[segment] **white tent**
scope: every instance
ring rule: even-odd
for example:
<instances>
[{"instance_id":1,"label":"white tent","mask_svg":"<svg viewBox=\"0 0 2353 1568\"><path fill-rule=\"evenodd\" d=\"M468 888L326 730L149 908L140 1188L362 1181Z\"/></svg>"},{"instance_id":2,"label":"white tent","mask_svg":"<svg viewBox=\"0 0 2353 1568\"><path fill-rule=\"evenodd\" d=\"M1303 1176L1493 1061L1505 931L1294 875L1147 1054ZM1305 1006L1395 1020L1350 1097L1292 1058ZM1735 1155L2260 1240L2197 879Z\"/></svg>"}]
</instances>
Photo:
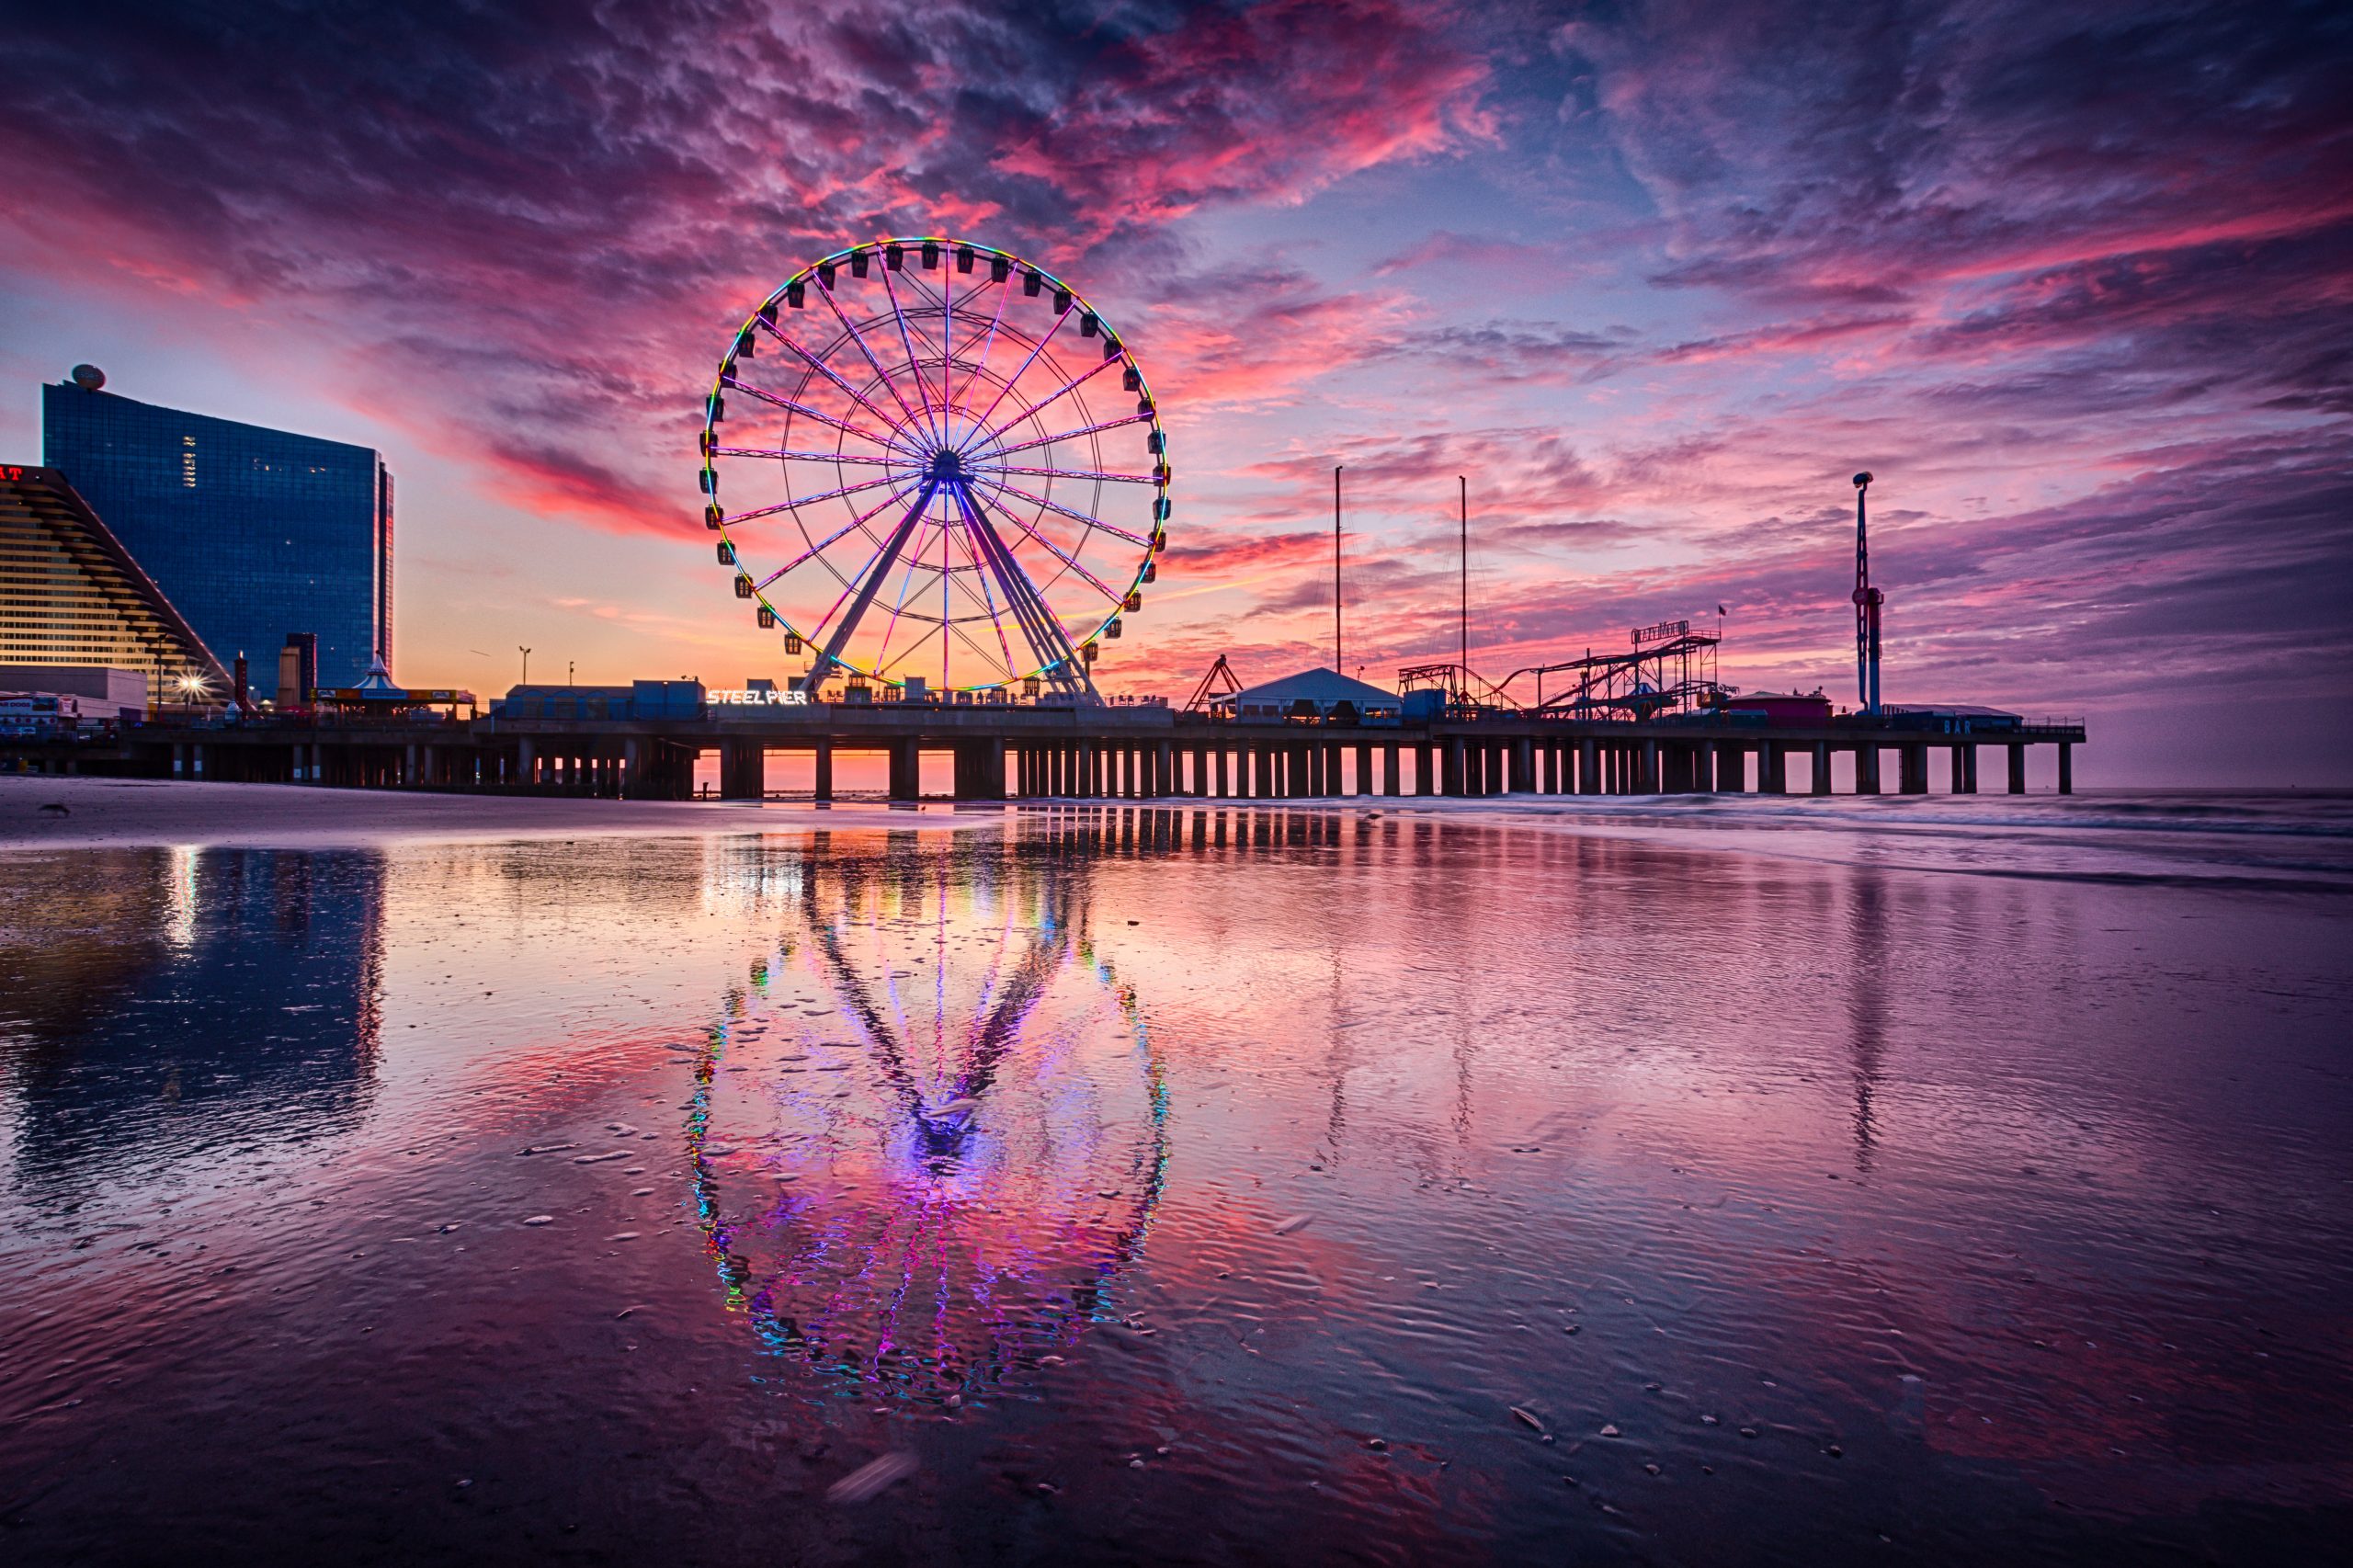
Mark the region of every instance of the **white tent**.
<instances>
[{"instance_id":1,"label":"white tent","mask_svg":"<svg viewBox=\"0 0 2353 1568\"><path fill-rule=\"evenodd\" d=\"M1243 719L1273 720L1291 716L1304 699L1318 717L1326 717L1340 702L1351 703L1359 716L1395 718L1401 710L1401 699L1394 694L1345 676L1327 667L1317 667L1245 689L1220 699L1217 706Z\"/></svg>"}]
</instances>

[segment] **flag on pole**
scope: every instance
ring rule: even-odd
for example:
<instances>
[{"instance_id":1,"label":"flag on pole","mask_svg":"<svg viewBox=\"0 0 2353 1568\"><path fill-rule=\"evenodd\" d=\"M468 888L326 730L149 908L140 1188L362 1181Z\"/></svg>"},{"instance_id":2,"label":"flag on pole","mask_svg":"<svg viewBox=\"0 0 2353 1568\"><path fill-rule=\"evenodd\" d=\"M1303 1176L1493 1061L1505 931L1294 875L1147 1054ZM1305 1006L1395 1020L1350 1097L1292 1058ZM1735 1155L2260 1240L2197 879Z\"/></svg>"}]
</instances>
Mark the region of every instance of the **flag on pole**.
<instances>
[{"instance_id":1,"label":"flag on pole","mask_svg":"<svg viewBox=\"0 0 2353 1568\"><path fill-rule=\"evenodd\" d=\"M1725 606L1720 603L1717 609L1718 616L1722 617L1726 614L1726 610Z\"/></svg>"}]
</instances>

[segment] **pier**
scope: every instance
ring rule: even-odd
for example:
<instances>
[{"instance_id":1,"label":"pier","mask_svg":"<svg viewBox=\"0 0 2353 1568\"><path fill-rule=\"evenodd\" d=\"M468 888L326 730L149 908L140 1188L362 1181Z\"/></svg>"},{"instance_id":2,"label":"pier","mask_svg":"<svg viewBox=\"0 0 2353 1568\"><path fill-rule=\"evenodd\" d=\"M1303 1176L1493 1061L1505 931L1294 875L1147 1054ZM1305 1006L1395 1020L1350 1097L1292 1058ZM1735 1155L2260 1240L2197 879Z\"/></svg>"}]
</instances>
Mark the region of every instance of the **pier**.
<instances>
[{"instance_id":1,"label":"pier","mask_svg":"<svg viewBox=\"0 0 2353 1568\"><path fill-rule=\"evenodd\" d=\"M707 708L698 718L535 719L327 715L127 726L113 736L0 740L0 764L20 771L674 800L692 798L697 761L715 754L722 799L763 799L767 756L794 752L811 758L816 800L835 799L835 760L847 753L887 756L889 800L919 800L925 756L952 756L954 801L1190 798L1299 800L1373 797L1610 796L1711 793L1831 794L2026 792L2029 751L2052 748L2058 793L2073 793L2073 748L2086 738L2080 720L2013 721L1981 730L1964 717L1936 728L1841 719L1823 727L1773 728L1686 716L1641 723L1487 710L1401 722L1232 721L1163 708L822 702L802 707L743 710Z\"/></svg>"}]
</instances>

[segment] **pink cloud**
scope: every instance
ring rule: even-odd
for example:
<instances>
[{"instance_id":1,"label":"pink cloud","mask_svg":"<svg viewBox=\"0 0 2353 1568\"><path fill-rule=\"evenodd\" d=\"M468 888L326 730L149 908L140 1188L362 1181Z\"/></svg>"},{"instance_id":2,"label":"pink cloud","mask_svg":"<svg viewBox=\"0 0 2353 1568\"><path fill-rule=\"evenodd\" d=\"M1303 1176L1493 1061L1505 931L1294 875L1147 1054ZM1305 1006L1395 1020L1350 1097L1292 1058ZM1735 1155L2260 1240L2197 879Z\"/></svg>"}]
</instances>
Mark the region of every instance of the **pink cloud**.
<instances>
[{"instance_id":1,"label":"pink cloud","mask_svg":"<svg viewBox=\"0 0 2353 1568\"><path fill-rule=\"evenodd\" d=\"M1380 165L1432 155L1485 130L1474 103L1486 68L1431 26L1424 15L1386 0L1268 0L1255 6L1196 12L1178 27L1117 45L1093 64L1082 85L1027 136L995 155L996 168L1045 181L1070 196L1078 222L1097 234L1123 222L1165 222L1222 199L1295 201L1340 178Z\"/></svg>"}]
</instances>

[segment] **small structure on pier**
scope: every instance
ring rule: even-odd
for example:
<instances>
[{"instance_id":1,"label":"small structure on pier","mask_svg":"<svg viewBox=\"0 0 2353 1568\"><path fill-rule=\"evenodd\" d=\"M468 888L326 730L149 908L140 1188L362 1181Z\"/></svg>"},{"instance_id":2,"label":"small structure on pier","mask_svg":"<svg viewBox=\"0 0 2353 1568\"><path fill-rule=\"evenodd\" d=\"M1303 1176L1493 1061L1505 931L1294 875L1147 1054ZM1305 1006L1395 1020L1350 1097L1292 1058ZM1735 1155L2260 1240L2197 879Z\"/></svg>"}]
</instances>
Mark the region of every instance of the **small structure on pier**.
<instances>
[{"instance_id":1,"label":"small structure on pier","mask_svg":"<svg viewBox=\"0 0 2353 1568\"><path fill-rule=\"evenodd\" d=\"M1630 652L1616 653L1586 653L1583 658L1517 669L1492 682L1455 663L1408 665L1397 671L1401 690L1444 690L1456 707L1521 710L1559 717L1643 722L1676 713L1696 711L1718 703L1724 690L1718 680L1716 655L1722 636L1693 630L1687 619L1631 629ZM1534 702L1513 695L1512 688L1522 677L1534 677ZM1547 676L1554 677L1552 692L1546 690Z\"/></svg>"},{"instance_id":2,"label":"small structure on pier","mask_svg":"<svg viewBox=\"0 0 2353 1568\"><path fill-rule=\"evenodd\" d=\"M1242 684L1232 669L1227 655L1221 653L1197 686L1184 707L1184 711L1205 713L1213 711L1219 704L1243 689Z\"/></svg>"},{"instance_id":3,"label":"small structure on pier","mask_svg":"<svg viewBox=\"0 0 2353 1568\"><path fill-rule=\"evenodd\" d=\"M1298 718L1325 720L1338 713L1371 722L1396 722L1403 707L1399 696L1325 667L1315 667L1216 699L1212 711L1248 722Z\"/></svg>"},{"instance_id":4,"label":"small structure on pier","mask_svg":"<svg viewBox=\"0 0 2353 1568\"><path fill-rule=\"evenodd\" d=\"M1728 716L1752 715L1762 725L1779 728L1825 727L1832 722L1833 703L1819 687L1812 693L1752 692L1726 698L1717 705Z\"/></svg>"},{"instance_id":5,"label":"small structure on pier","mask_svg":"<svg viewBox=\"0 0 2353 1568\"><path fill-rule=\"evenodd\" d=\"M456 708L461 705L472 712L477 701L472 691L452 688L412 689L400 687L392 679L381 653L376 654L363 680L357 687L324 689L317 694L321 707L354 715L396 715L414 710L447 706L454 719Z\"/></svg>"}]
</instances>

